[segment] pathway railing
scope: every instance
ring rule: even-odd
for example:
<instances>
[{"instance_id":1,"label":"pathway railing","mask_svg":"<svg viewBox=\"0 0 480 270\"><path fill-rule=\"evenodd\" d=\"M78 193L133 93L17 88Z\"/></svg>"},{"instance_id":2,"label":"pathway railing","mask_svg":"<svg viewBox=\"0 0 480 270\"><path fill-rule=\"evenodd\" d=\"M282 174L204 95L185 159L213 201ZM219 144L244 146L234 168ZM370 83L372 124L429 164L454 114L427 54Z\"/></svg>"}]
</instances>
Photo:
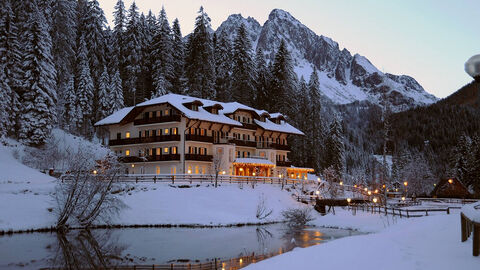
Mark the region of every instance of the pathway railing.
<instances>
[{"instance_id":1,"label":"pathway railing","mask_svg":"<svg viewBox=\"0 0 480 270\"><path fill-rule=\"evenodd\" d=\"M429 216L433 212L441 213L450 214L451 209L460 209L460 207L433 208L415 209L401 208L397 208L387 207L379 205L351 205L347 207L355 212L359 210L365 212L375 213L379 213L387 215L399 216L408 218L415 217Z\"/></svg>"},{"instance_id":2,"label":"pathway railing","mask_svg":"<svg viewBox=\"0 0 480 270\"><path fill-rule=\"evenodd\" d=\"M463 242L467 241L469 237L473 234L473 256L479 256L480 254L480 223L478 222L473 221L467 217L467 216L462 213L461 214L461 241Z\"/></svg>"},{"instance_id":3,"label":"pathway railing","mask_svg":"<svg viewBox=\"0 0 480 270\"><path fill-rule=\"evenodd\" d=\"M277 185L298 184L312 184L317 183L317 181L300 179L275 177L253 176L238 176L224 175L220 174L217 178L211 174L138 174L132 174L128 175L122 175L118 176L118 182L152 183L190 184L197 183L210 183L214 184L216 180L218 184L227 183L262 184L273 184ZM63 181L72 180L75 176L66 174L59 177Z\"/></svg>"}]
</instances>

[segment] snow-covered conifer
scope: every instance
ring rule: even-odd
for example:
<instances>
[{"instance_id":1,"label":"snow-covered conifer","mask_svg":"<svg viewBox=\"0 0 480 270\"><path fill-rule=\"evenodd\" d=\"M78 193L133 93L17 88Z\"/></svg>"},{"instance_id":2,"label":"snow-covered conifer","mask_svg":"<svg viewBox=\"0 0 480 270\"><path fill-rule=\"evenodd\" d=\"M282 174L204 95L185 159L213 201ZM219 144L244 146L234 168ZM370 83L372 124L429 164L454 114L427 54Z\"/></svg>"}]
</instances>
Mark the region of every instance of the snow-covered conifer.
<instances>
[{"instance_id":1,"label":"snow-covered conifer","mask_svg":"<svg viewBox=\"0 0 480 270\"><path fill-rule=\"evenodd\" d=\"M247 105L252 106L254 105L255 96L255 65L252 56L252 49L251 42L243 22L239 27L237 31L233 46L232 69L232 95L234 100Z\"/></svg>"}]
</instances>

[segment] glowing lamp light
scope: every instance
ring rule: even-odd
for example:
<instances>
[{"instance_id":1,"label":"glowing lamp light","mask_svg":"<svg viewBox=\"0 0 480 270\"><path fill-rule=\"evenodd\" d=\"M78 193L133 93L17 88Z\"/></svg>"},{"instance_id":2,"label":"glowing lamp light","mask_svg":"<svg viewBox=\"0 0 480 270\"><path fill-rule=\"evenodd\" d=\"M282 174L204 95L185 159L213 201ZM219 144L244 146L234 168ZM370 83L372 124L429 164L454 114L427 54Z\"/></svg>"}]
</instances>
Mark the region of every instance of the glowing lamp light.
<instances>
[{"instance_id":1,"label":"glowing lamp light","mask_svg":"<svg viewBox=\"0 0 480 270\"><path fill-rule=\"evenodd\" d=\"M135 164L132 164L131 167L134 168L135 166Z\"/></svg>"},{"instance_id":2,"label":"glowing lamp light","mask_svg":"<svg viewBox=\"0 0 480 270\"><path fill-rule=\"evenodd\" d=\"M316 193L317 196L318 194L319 196L320 192L318 189L315 193Z\"/></svg>"},{"instance_id":3,"label":"glowing lamp light","mask_svg":"<svg viewBox=\"0 0 480 270\"><path fill-rule=\"evenodd\" d=\"M351 198L347 198L347 202L350 203L351 202Z\"/></svg>"},{"instance_id":4,"label":"glowing lamp light","mask_svg":"<svg viewBox=\"0 0 480 270\"><path fill-rule=\"evenodd\" d=\"M401 199L402 201L406 201L404 200L407 198L403 197Z\"/></svg>"},{"instance_id":5,"label":"glowing lamp light","mask_svg":"<svg viewBox=\"0 0 480 270\"><path fill-rule=\"evenodd\" d=\"M291 174L291 178L294 178L294 174Z\"/></svg>"},{"instance_id":6,"label":"glowing lamp light","mask_svg":"<svg viewBox=\"0 0 480 270\"><path fill-rule=\"evenodd\" d=\"M304 180L307 180L307 176L306 177L305 175Z\"/></svg>"},{"instance_id":7,"label":"glowing lamp light","mask_svg":"<svg viewBox=\"0 0 480 270\"><path fill-rule=\"evenodd\" d=\"M222 171L222 174L225 175L226 173L226 171Z\"/></svg>"},{"instance_id":8,"label":"glowing lamp light","mask_svg":"<svg viewBox=\"0 0 480 270\"><path fill-rule=\"evenodd\" d=\"M355 183L354 187L357 188L357 185Z\"/></svg>"},{"instance_id":9,"label":"glowing lamp light","mask_svg":"<svg viewBox=\"0 0 480 270\"><path fill-rule=\"evenodd\" d=\"M243 168L239 168L239 171L243 171Z\"/></svg>"},{"instance_id":10,"label":"glowing lamp light","mask_svg":"<svg viewBox=\"0 0 480 270\"><path fill-rule=\"evenodd\" d=\"M372 199L373 203L377 203L378 199L375 197L374 199L373 197L373 201Z\"/></svg>"},{"instance_id":11,"label":"glowing lamp light","mask_svg":"<svg viewBox=\"0 0 480 270\"><path fill-rule=\"evenodd\" d=\"M368 195L371 195L373 193L370 191L368 191Z\"/></svg>"},{"instance_id":12,"label":"glowing lamp light","mask_svg":"<svg viewBox=\"0 0 480 270\"><path fill-rule=\"evenodd\" d=\"M93 170L93 174L96 175L97 174L97 170Z\"/></svg>"},{"instance_id":13,"label":"glowing lamp light","mask_svg":"<svg viewBox=\"0 0 480 270\"><path fill-rule=\"evenodd\" d=\"M382 188L385 189L386 187L385 183L384 185L383 183Z\"/></svg>"},{"instance_id":14,"label":"glowing lamp light","mask_svg":"<svg viewBox=\"0 0 480 270\"><path fill-rule=\"evenodd\" d=\"M378 189L375 189L374 193L378 193Z\"/></svg>"},{"instance_id":15,"label":"glowing lamp light","mask_svg":"<svg viewBox=\"0 0 480 270\"><path fill-rule=\"evenodd\" d=\"M449 179L448 181L451 185L453 183L453 179Z\"/></svg>"},{"instance_id":16,"label":"glowing lamp light","mask_svg":"<svg viewBox=\"0 0 480 270\"><path fill-rule=\"evenodd\" d=\"M243 259L241 257L239 260L240 263L243 263Z\"/></svg>"},{"instance_id":17,"label":"glowing lamp light","mask_svg":"<svg viewBox=\"0 0 480 270\"><path fill-rule=\"evenodd\" d=\"M252 174L252 176L255 176L256 175L254 171Z\"/></svg>"},{"instance_id":18,"label":"glowing lamp light","mask_svg":"<svg viewBox=\"0 0 480 270\"><path fill-rule=\"evenodd\" d=\"M342 186L343 186L343 182L342 180L339 184Z\"/></svg>"},{"instance_id":19,"label":"glowing lamp light","mask_svg":"<svg viewBox=\"0 0 480 270\"><path fill-rule=\"evenodd\" d=\"M319 183L321 181L320 177L318 177L317 180Z\"/></svg>"},{"instance_id":20,"label":"glowing lamp light","mask_svg":"<svg viewBox=\"0 0 480 270\"><path fill-rule=\"evenodd\" d=\"M187 173L190 174L192 173L192 170L190 169L188 169Z\"/></svg>"},{"instance_id":21,"label":"glowing lamp light","mask_svg":"<svg viewBox=\"0 0 480 270\"><path fill-rule=\"evenodd\" d=\"M406 181L402 184L404 184L404 186L408 186L408 182Z\"/></svg>"},{"instance_id":22,"label":"glowing lamp light","mask_svg":"<svg viewBox=\"0 0 480 270\"><path fill-rule=\"evenodd\" d=\"M369 190L366 188L364 188L364 191L367 192Z\"/></svg>"}]
</instances>

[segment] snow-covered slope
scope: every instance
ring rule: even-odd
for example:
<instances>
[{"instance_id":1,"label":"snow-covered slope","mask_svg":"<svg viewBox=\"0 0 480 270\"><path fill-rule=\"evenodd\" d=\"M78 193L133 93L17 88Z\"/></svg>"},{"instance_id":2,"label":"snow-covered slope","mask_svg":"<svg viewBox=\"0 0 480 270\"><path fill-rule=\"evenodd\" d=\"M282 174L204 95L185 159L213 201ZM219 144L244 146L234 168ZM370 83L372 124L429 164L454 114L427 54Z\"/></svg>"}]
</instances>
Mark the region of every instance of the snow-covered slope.
<instances>
[{"instance_id":1,"label":"snow-covered slope","mask_svg":"<svg viewBox=\"0 0 480 270\"><path fill-rule=\"evenodd\" d=\"M319 74L322 94L338 104L344 104L356 101L368 100L378 104L385 96L390 102L394 110L402 110L412 107L430 104L437 101L436 97L426 92L420 84L413 78L405 75L394 75L382 72L377 68L365 57L357 54L353 55L346 49L340 50L338 43L329 38L315 33L287 12L279 9L273 9L270 14L268 19L262 26L252 17L244 18L239 14L232 15L216 29L217 33L224 32L233 39L237 28L241 23L245 24L254 48L261 47L264 51L267 61L273 60L276 51L282 39L285 41L294 61L295 69L298 76L304 76L308 81L313 65L319 70Z\"/></svg>"}]
</instances>

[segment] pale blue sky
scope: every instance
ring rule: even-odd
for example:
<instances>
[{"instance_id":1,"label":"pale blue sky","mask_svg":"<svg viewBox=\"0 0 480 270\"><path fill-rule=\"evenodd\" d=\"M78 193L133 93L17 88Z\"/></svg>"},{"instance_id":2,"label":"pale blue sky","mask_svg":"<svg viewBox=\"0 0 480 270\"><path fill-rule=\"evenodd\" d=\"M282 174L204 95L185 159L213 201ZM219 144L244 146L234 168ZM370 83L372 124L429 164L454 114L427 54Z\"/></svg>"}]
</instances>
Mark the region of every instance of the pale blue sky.
<instances>
[{"instance_id":1,"label":"pale blue sky","mask_svg":"<svg viewBox=\"0 0 480 270\"><path fill-rule=\"evenodd\" d=\"M156 15L164 4L170 22L175 18L179 18L183 35L192 31L198 7L202 4L212 20L212 26L215 30L230 14L240 13L245 17L252 16L262 24L267 20L270 11L275 8L283 9L289 12L296 18L319 35L327 36L338 42L341 48L346 47L352 54L357 53L365 56L382 71L397 74L405 74L414 77L429 92L439 97L447 96L472 80L464 71L464 63L470 56L480 53L480 0L364 0L358 1L348 0L298 0L294 1L278 0L239 0L235 1L219 0L136 0L139 10L146 13L150 8ZM111 24L113 8L117 0L98 0L105 12L108 20ZM133 0L125 0L126 9L130 6Z\"/></svg>"}]
</instances>

